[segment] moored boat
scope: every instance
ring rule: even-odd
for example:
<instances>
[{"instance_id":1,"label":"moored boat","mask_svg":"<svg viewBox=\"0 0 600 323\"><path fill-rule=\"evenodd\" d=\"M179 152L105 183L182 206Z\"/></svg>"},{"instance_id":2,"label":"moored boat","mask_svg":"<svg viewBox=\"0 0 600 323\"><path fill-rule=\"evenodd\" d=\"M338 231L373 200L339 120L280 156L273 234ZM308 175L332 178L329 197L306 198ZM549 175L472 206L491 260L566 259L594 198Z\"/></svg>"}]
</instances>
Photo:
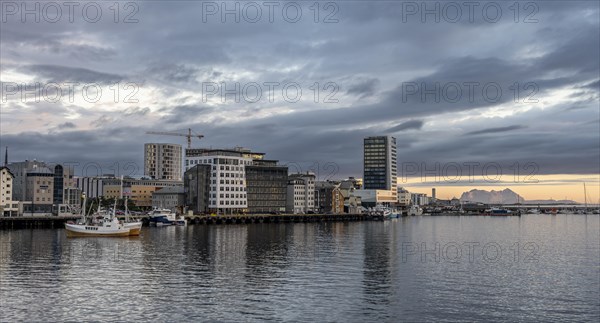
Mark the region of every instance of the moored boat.
<instances>
[{"instance_id":1,"label":"moored boat","mask_svg":"<svg viewBox=\"0 0 600 323\"><path fill-rule=\"evenodd\" d=\"M80 220L76 223L66 223L65 226L67 237L122 237L130 235L130 228L125 227L123 223L114 216L114 208L112 213L105 212L102 217L98 218L86 216L86 198L84 194L84 201Z\"/></svg>"}]
</instances>

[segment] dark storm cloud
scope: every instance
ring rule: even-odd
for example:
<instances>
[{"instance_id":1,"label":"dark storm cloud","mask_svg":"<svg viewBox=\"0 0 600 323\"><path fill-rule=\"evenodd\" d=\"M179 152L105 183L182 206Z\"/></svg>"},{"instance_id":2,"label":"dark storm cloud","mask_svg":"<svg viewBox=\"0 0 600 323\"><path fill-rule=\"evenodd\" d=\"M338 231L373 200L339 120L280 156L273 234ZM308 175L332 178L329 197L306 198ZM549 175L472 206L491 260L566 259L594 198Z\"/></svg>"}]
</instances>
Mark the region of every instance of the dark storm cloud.
<instances>
[{"instance_id":1,"label":"dark storm cloud","mask_svg":"<svg viewBox=\"0 0 600 323\"><path fill-rule=\"evenodd\" d=\"M474 131L472 131L465 134L468 135L478 135L483 134L496 133L507 132L515 130L522 129L526 128L526 126L520 125L513 125L511 126L502 127L494 128L490 128Z\"/></svg>"},{"instance_id":2,"label":"dark storm cloud","mask_svg":"<svg viewBox=\"0 0 600 323\"><path fill-rule=\"evenodd\" d=\"M65 129L71 129L76 128L76 125L74 123L70 122L64 122L66 123L59 124L57 127L57 128L62 130Z\"/></svg>"},{"instance_id":3,"label":"dark storm cloud","mask_svg":"<svg viewBox=\"0 0 600 323\"><path fill-rule=\"evenodd\" d=\"M402 131L411 129L415 129L417 130L421 129L424 123L422 120L411 120L400 124L394 127L390 128L383 132L388 133L394 133Z\"/></svg>"},{"instance_id":4,"label":"dark storm cloud","mask_svg":"<svg viewBox=\"0 0 600 323\"><path fill-rule=\"evenodd\" d=\"M374 95L377 89L377 85L381 82L377 79L373 78L373 79L360 80L355 83L350 85L347 90L347 93L356 95L362 98Z\"/></svg>"},{"instance_id":5,"label":"dark storm cloud","mask_svg":"<svg viewBox=\"0 0 600 323\"><path fill-rule=\"evenodd\" d=\"M30 65L23 67L24 72L32 73L51 82L59 83L68 82L90 83L109 84L121 81L125 78L119 75L99 72L84 68L77 68L64 66L52 65L37 64L35 65Z\"/></svg>"}]
</instances>

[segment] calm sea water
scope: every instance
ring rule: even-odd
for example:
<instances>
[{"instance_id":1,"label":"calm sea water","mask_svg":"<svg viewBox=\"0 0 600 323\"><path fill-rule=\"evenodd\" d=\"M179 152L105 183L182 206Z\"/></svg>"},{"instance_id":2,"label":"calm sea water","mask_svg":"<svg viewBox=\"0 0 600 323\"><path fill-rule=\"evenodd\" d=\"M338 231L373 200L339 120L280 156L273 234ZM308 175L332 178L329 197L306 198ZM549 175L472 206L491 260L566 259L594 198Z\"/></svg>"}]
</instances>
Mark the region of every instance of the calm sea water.
<instances>
[{"instance_id":1,"label":"calm sea water","mask_svg":"<svg viewBox=\"0 0 600 323\"><path fill-rule=\"evenodd\" d=\"M143 228L142 236L135 238L83 238L67 239L63 229L45 229L0 231L0 321L135 321L139 320L184 321L198 320L243 321L283 320L290 321L453 321L493 321L598 322L600 318L600 217L596 215L527 215L520 217L416 217L379 222L269 224Z\"/></svg>"}]
</instances>

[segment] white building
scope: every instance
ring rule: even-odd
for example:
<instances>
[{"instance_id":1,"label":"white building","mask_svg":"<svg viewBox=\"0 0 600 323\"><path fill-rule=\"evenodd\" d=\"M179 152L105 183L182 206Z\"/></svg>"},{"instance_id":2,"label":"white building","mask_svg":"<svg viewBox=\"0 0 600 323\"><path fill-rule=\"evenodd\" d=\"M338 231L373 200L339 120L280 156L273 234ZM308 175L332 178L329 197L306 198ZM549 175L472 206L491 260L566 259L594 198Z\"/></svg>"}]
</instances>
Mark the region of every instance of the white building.
<instances>
[{"instance_id":1,"label":"white building","mask_svg":"<svg viewBox=\"0 0 600 323\"><path fill-rule=\"evenodd\" d=\"M97 198L103 196L103 192L104 184L107 179L114 179L114 176L104 176L102 177L75 177L76 186L80 191L85 193L88 198Z\"/></svg>"},{"instance_id":2,"label":"white building","mask_svg":"<svg viewBox=\"0 0 600 323\"><path fill-rule=\"evenodd\" d=\"M305 214L309 212L313 212L315 208L315 174L308 172L304 174L293 174L289 175L288 180L287 195L286 212L296 214Z\"/></svg>"},{"instance_id":3,"label":"white building","mask_svg":"<svg viewBox=\"0 0 600 323\"><path fill-rule=\"evenodd\" d=\"M12 197L14 176L7 167L0 167L0 215L9 216L17 215L18 213L19 205L18 201L14 201Z\"/></svg>"},{"instance_id":4,"label":"white building","mask_svg":"<svg viewBox=\"0 0 600 323\"><path fill-rule=\"evenodd\" d=\"M428 194L420 193L411 193L411 203L414 205L420 205L418 206L428 205L429 203L429 197L426 195Z\"/></svg>"},{"instance_id":5,"label":"white building","mask_svg":"<svg viewBox=\"0 0 600 323\"><path fill-rule=\"evenodd\" d=\"M186 149L186 153L185 166L186 170L196 165L210 165L211 169L209 195L209 212L228 213L246 212L248 207L245 166L253 164L253 159L263 159L264 153L254 153L247 149L238 147L231 149Z\"/></svg>"},{"instance_id":6,"label":"white building","mask_svg":"<svg viewBox=\"0 0 600 323\"><path fill-rule=\"evenodd\" d=\"M144 175L149 177L152 179L182 181L182 149L181 145L160 143L146 143L144 146Z\"/></svg>"},{"instance_id":7,"label":"white building","mask_svg":"<svg viewBox=\"0 0 600 323\"><path fill-rule=\"evenodd\" d=\"M402 206L407 206L411 204L411 193L402 187L398 187L397 192L397 203Z\"/></svg>"}]
</instances>

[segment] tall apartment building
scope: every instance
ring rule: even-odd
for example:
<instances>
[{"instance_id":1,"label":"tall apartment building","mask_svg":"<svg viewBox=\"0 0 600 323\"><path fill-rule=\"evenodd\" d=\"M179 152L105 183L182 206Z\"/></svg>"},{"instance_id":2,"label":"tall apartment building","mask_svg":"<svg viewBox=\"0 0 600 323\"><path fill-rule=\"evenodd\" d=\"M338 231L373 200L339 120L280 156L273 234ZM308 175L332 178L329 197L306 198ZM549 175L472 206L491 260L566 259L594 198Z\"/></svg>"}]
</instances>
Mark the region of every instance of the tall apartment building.
<instances>
[{"instance_id":1,"label":"tall apartment building","mask_svg":"<svg viewBox=\"0 0 600 323\"><path fill-rule=\"evenodd\" d=\"M252 165L245 165L247 188L248 213L261 213L286 212L287 189L288 177L288 166L278 166L277 161L271 160L254 160Z\"/></svg>"},{"instance_id":2,"label":"tall apartment building","mask_svg":"<svg viewBox=\"0 0 600 323\"><path fill-rule=\"evenodd\" d=\"M315 175L308 172L304 174L292 174L288 176L287 195L286 212L296 214L303 214L315 211Z\"/></svg>"},{"instance_id":3,"label":"tall apartment building","mask_svg":"<svg viewBox=\"0 0 600 323\"><path fill-rule=\"evenodd\" d=\"M182 181L182 149L181 145L160 143L146 143L144 146L144 175L157 180L169 180Z\"/></svg>"}]
</instances>

